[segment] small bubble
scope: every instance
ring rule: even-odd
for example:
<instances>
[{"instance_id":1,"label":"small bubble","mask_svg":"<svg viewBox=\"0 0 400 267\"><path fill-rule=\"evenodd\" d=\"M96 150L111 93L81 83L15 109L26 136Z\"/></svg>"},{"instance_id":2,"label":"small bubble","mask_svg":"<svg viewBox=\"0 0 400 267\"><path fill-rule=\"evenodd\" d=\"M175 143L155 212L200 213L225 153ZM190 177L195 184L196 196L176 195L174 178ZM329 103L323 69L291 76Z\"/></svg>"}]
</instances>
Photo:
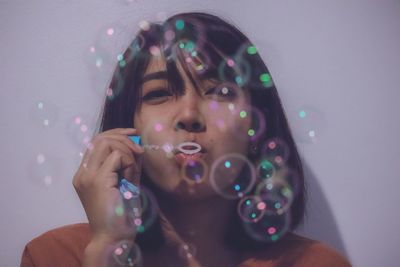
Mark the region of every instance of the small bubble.
<instances>
[{"instance_id":1,"label":"small bubble","mask_svg":"<svg viewBox=\"0 0 400 267\"><path fill-rule=\"evenodd\" d=\"M42 154L38 154L37 157L37 163L39 164L43 164L45 161L45 156Z\"/></svg>"},{"instance_id":2,"label":"small bubble","mask_svg":"<svg viewBox=\"0 0 400 267\"><path fill-rule=\"evenodd\" d=\"M87 132L88 128L87 125L83 124L84 125L81 125L80 129L83 133Z\"/></svg>"},{"instance_id":3,"label":"small bubble","mask_svg":"<svg viewBox=\"0 0 400 267\"><path fill-rule=\"evenodd\" d=\"M175 37L175 33L171 30L167 30L164 35L164 36L167 41L172 41Z\"/></svg>"},{"instance_id":4,"label":"small bubble","mask_svg":"<svg viewBox=\"0 0 400 267\"><path fill-rule=\"evenodd\" d=\"M268 233L271 235L275 234L276 232L276 228L272 227L269 227L268 229Z\"/></svg>"},{"instance_id":5,"label":"small bubble","mask_svg":"<svg viewBox=\"0 0 400 267\"><path fill-rule=\"evenodd\" d=\"M154 127L154 128L157 132L161 132L163 130L163 126L159 123L156 123Z\"/></svg>"},{"instance_id":6,"label":"small bubble","mask_svg":"<svg viewBox=\"0 0 400 267\"><path fill-rule=\"evenodd\" d=\"M161 53L160 48L156 46L151 46L150 49L150 53L154 56L159 56Z\"/></svg>"},{"instance_id":7,"label":"small bubble","mask_svg":"<svg viewBox=\"0 0 400 267\"><path fill-rule=\"evenodd\" d=\"M117 255L119 255L117 256L122 255L123 251L124 250L120 247L116 248L114 252L116 256Z\"/></svg>"},{"instance_id":8,"label":"small bubble","mask_svg":"<svg viewBox=\"0 0 400 267\"><path fill-rule=\"evenodd\" d=\"M143 20L139 22L139 26L142 30L147 31L150 29L150 23L147 21Z\"/></svg>"},{"instance_id":9,"label":"small bubble","mask_svg":"<svg viewBox=\"0 0 400 267\"><path fill-rule=\"evenodd\" d=\"M108 36L109 35L113 35L114 33L114 29L112 28L108 28L107 31Z\"/></svg>"},{"instance_id":10,"label":"small bubble","mask_svg":"<svg viewBox=\"0 0 400 267\"><path fill-rule=\"evenodd\" d=\"M228 59L227 62L227 63L229 67L233 67L235 64L235 63L232 59Z\"/></svg>"},{"instance_id":11,"label":"small bubble","mask_svg":"<svg viewBox=\"0 0 400 267\"><path fill-rule=\"evenodd\" d=\"M123 207L119 206L118 205L115 209L115 212L117 216L122 216L124 214L124 210Z\"/></svg>"},{"instance_id":12,"label":"small bubble","mask_svg":"<svg viewBox=\"0 0 400 267\"><path fill-rule=\"evenodd\" d=\"M249 46L247 49L247 53L251 55L253 55L257 53L257 48L254 46Z\"/></svg>"},{"instance_id":13,"label":"small bubble","mask_svg":"<svg viewBox=\"0 0 400 267\"><path fill-rule=\"evenodd\" d=\"M175 26L177 30L182 30L185 26L185 22L182 20L178 20L175 22Z\"/></svg>"}]
</instances>

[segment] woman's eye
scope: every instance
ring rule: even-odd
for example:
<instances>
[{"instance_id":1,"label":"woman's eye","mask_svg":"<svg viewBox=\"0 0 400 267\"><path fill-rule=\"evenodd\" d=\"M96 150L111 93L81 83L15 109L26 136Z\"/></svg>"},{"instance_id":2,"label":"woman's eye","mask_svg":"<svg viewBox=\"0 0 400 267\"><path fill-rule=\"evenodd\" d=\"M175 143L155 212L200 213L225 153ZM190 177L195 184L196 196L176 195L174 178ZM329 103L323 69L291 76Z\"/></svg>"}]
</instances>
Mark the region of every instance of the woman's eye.
<instances>
[{"instance_id":1,"label":"woman's eye","mask_svg":"<svg viewBox=\"0 0 400 267\"><path fill-rule=\"evenodd\" d=\"M218 97L229 98L234 98L236 95L235 91L227 86L220 86L209 89L206 93L206 95L214 95Z\"/></svg>"},{"instance_id":2,"label":"woman's eye","mask_svg":"<svg viewBox=\"0 0 400 267\"><path fill-rule=\"evenodd\" d=\"M144 95L142 98L143 101L153 101L164 100L164 98L172 96L172 94L168 91L164 89L160 89L158 90L154 90Z\"/></svg>"}]
</instances>

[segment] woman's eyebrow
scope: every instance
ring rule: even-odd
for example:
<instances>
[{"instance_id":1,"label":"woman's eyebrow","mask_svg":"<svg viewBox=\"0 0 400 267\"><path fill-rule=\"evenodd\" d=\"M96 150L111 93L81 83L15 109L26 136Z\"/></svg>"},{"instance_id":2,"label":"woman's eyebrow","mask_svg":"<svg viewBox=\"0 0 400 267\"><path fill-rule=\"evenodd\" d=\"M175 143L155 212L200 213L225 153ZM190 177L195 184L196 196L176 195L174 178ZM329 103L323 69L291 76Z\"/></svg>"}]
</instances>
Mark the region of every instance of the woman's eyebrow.
<instances>
[{"instance_id":1,"label":"woman's eyebrow","mask_svg":"<svg viewBox=\"0 0 400 267\"><path fill-rule=\"evenodd\" d=\"M168 79L168 76L166 71L158 71L145 75L142 79L142 83L144 83L151 80L159 80Z\"/></svg>"}]
</instances>

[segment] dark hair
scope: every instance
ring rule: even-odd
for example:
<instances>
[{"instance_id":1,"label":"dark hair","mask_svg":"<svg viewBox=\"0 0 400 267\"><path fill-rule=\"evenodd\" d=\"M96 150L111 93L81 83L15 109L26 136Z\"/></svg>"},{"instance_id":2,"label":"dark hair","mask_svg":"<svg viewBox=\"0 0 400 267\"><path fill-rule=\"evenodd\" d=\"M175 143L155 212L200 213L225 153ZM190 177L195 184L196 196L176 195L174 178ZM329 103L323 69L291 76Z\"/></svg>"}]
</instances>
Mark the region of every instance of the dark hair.
<instances>
[{"instance_id":1,"label":"dark hair","mask_svg":"<svg viewBox=\"0 0 400 267\"><path fill-rule=\"evenodd\" d=\"M177 61L181 62L185 72L196 88L198 79L214 78L220 81L232 83L248 89L250 93L252 105L263 113L267 127L267 132L256 142L261 143L272 138L277 138L284 141L290 152L285 165L295 174L294 180L289 182L296 185L298 189L289 210L290 220L290 230L295 229L302 221L305 211L305 189L304 176L301 161L295 144L276 88L266 66L254 47L246 36L235 27L216 16L203 13L182 13L171 17L161 24L153 23L149 24L139 32L119 61L109 87L112 91L105 101L100 128L100 132L115 128L124 128L133 127L134 112L140 107L140 99L142 78L156 47L160 48L155 53L160 53L166 60L167 75L169 89L176 95L182 94L184 90L182 78L177 68ZM243 249L252 249L265 247L265 243L260 242L249 237L245 232L237 214L228 231L227 239L232 247ZM153 249L161 244L163 239L160 229L159 220L143 233L138 234L137 242L144 249ZM197 77L191 73L184 60L186 53L191 55L198 71ZM228 58L235 59L239 64L233 68L226 68ZM142 182L153 190L158 191L145 176ZM260 158L260 151L251 159ZM191 54L195 50L201 53Z\"/></svg>"}]
</instances>

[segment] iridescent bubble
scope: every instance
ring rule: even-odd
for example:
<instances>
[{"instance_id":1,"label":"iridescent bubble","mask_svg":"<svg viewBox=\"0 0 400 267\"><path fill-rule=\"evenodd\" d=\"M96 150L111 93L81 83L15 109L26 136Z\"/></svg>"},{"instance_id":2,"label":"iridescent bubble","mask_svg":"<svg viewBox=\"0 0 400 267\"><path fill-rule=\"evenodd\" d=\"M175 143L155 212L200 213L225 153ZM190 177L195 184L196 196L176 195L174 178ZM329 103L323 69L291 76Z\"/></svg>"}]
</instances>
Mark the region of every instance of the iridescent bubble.
<instances>
[{"instance_id":1,"label":"iridescent bubble","mask_svg":"<svg viewBox=\"0 0 400 267\"><path fill-rule=\"evenodd\" d=\"M174 38L165 38L165 43L164 47L166 50L172 47L178 47L173 49L172 48L173 56L176 60L178 58L176 53L179 49L184 49L190 53L195 47L197 51L202 51L206 40L205 36L205 32L204 25L195 19L186 19L176 18L175 20L165 25L164 32L171 36L173 31ZM189 35L186 29L190 30Z\"/></svg>"},{"instance_id":2,"label":"iridescent bubble","mask_svg":"<svg viewBox=\"0 0 400 267\"><path fill-rule=\"evenodd\" d=\"M208 173L208 167L206 163L203 160L199 159L190 159L185 162L182 167L181 171L182 175L189 183L193 183L198 184L203 182L206 174Z\"/></svg>"},{"instance_id":3,"label":"iridescent bubble","mask_svg":"<svg viewBox=\"0 0 400 267\"><path fill-rule=\"evenodd\" d=\"M280 239L289 231L291 222L289 213L283 213L285 214L275 216L269 215L265 215L259 220L255 223L251 222L242 222L245 230L249 236L258 241L269 243L278 241Z\"/></svg>"},{"instance_id":4,"label":"iridescent bubble","mask_svg":"<svg viewBox=\"0 0 400 267\"><path fill-rule=\"evenodd\" d=\"M237 209L238 214L243 221L250 222L256 222L262 218L264 216L265 212L265 204L261 199L261 198L255 195L251 195L253 196L247 196L241 199L238 204Z\"/></svg>"},{"instance_id":5,"label":"iridescent bubble","mask_svg":"<svg viewBox=\"0 0 400 267\"><path fill-rule=\"evenodd\" d=\"M192 244L188 243L184 243L179 246L179 254L182 258L187 259L193 258L196 254L196 247Z\"/></svg>"},{"instance_id":6,"label":"iridescent bubble","mask_svg":"<svg viewBox=\"0 0 400 267\"><path fill-rule=\"evenodd\" d=\"M266 159L262 159L257 165L256 169L257 177L261 179L267 179L273 177L275 173L275 166L270 161Z\"/></svg>"},{"instance_id":7,"label":"iridescent bubble","mask_svg":"<svg viewBox=\"0 0 400 267\"><path fill-rule=\"evenodd\" d=\"M216 192L225 198L229 199L233 199L242 197L252 189L255 182L255 170L253 165L247 158L242 155L233 153L235 154L228 154L221 157L214 162L211 168L210 175L210 181L213 188Z\"/></svg>"},{"instance_id":8,"label":"iridescent bubble","mask_svg":"<svg viewBox=\"0 0 400 267\"><path fill-rule=\"evenodd\" d=\"M49 101L39 101L35 102L30 110L29 114L31 121L35 126L40 127L46 128L51 127L56 124L58 117L58 109L56 105Z\"/></svg>"},{"instance_id":9,"label":"iridescent bubble","mask_svg":"<svg viewBox=\"0 0 400 267\"><path fill-rule=\"evenodd\" d=\"M281 166L285 164L289 158L290 154L290 151L288 146L282 139L278 138L273 138L266 140L261 146L261 153L263 157L267 159L276 166Z\"/></svg>"},{"instance_id":10,"label":"iridescent bubble","mask_svg":"<svg viewBox=\"0 0 400 267\"><path fill-rule=\"evenodd\" d=\"M116 245L112 248L113 254L112 254L114 261L117 265L118 266L141 266L142 260L142 256L140 248L137 244L130 240L123 240Z\"/></svg>"},{"instance_id":11,"label":"iridescent bubble","mask_svg":"<svg viewBox=\"0 0 400 267\"><path fill-rule=\"evenodd\" d=\"M40 185L49 186L53 185L54 181L55 169L54 165L48 160L47 156L43 153L38 153L33 161L30 162L27 169L28 175L28 176L35 184Z\"/></svg>"},{"instance_id":12,"label":"iridescent bubble","mask_svg":"<svg viewBox=\"0 0 400 267\"><path fill-rule=\"evenodd\" d=\"M226 82L235 82L238 86L242 86L247 83L251 76L251 67L247 60L240 56L235 56L234 58L230 58L226 60L222 61L218 68L219 80Z\"/></svg>"},{"instance_id":13,"label":"iridescent bubble","mask_svg":"<svg viewBox=\"0 0 400 267\"><path fill-rule=\"evenodd\" d=\"M255 193L266 205L265 212L268 215L281 215L289 210L294 198L294 194L293 190L285 179L278 177L274 177L265 180L259 183L256 188Z\"/></svg>"},{"instance_id":14,"label":"iridescent bubble","mask_svg":"<svg viewBox=\"0 0 400 267\"><path fill-rule=\"evenodd\" d=\"M296 110L293 114L293 119L291 120L291 124L294 134L294 138L298 141L304 143L316 143L319 137L323 131L325 126L324 117L321 111L316 108L310 106L306 106Z\"/></svg>"}]
</instances>

